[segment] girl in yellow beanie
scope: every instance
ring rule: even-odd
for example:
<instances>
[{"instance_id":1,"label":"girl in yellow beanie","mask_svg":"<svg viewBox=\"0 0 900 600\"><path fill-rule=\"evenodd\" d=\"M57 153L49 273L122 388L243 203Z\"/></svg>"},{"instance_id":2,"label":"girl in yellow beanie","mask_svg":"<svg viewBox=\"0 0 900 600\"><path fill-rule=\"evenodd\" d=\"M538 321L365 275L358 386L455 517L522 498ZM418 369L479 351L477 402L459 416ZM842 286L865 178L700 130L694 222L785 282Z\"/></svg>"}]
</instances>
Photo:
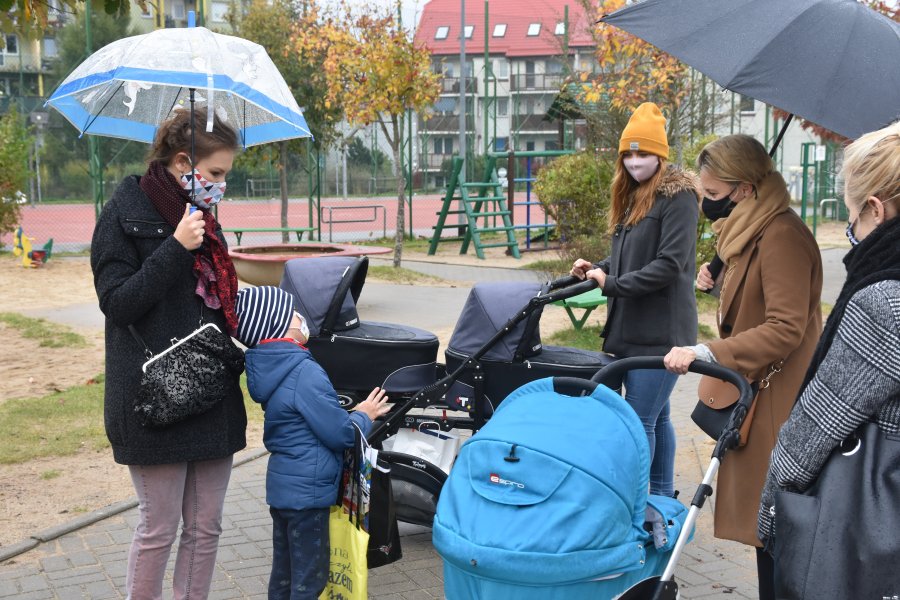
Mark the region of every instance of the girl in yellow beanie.
<instances>
[{"instance_id":1,"label":"girl in yellow beanie","mask_svg":"<svg viewBox=\"0 0 900 600\"><path fill-rule=\"evenodd\" d=\"M602 332L603 350L617 357L665 355L672 345L692 345L696 343L697 317L694 282L699 186L695 175L668 164L668 145L664 118L658 106L648 102L637 107L622 133L612 186L609 225L612 242L610 257L595 263L582 259L575 260L571 273L577 277L595 279L608 300L607 320ZM625 397L641 419L647 436L651 454L650 494L674 495L675 432L669 417L669 397L678 376L663 370L632 370L624 378Z\"/></svg>"}]
</instances>

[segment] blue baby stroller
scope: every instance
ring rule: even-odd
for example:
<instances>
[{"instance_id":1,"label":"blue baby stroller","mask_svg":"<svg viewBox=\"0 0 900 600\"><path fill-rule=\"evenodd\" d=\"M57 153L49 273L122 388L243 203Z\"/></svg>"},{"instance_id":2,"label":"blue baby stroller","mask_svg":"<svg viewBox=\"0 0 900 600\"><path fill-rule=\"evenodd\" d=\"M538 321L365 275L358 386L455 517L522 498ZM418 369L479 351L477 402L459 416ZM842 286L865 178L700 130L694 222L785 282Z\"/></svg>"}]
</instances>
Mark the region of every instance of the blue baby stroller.
<instances>
[{"instance_id":1,"label":"blue baby stroller","mask_svg":"<svg viewBox=\"0 0 900 600\"><path fill-rule=\"evenodd\" d=\"M618 381L629 368L661 368L661 358L641 358L620 360L594 376L594 381L572 378L546 378L526 384L511 394L497 407L490 421L464 445L443 488L434 522L433 544L444 560L445 595L449 599L577 600L674 598L677 588L672 580L675 561L691 535L697 514L711 491L710 484L722 454L733 443L752 395L745 381L729 370L699 362L690 369L730 381L741 389L741 402L719 443L709 472L695 495L690 512L676 499L648 495L649 451L640 421L621 396L595 381Z\"/></svg>"}]
</instances>

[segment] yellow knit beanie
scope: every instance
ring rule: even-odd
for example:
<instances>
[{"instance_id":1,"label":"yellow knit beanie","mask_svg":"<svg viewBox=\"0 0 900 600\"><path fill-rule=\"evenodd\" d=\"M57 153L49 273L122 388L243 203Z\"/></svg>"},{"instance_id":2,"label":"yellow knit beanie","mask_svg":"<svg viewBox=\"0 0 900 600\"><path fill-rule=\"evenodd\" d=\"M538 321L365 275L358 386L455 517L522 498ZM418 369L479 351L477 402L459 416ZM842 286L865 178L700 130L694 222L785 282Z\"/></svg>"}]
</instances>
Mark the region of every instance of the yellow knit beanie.
<instances>
[{"instance_id":1,"label":"yellow knit beanie","mask_svg":"<svg viewBox=\"0 0 900 600\"><path fill-rule=\"evenodd\" d=\"M657 105L651 102L645 102L638 107L632 115L622 133L619 146L619 154L634 151L652 153L664 159L668 159L669 151L665 126L666 120Z\"/></svg>"}]
</instances>

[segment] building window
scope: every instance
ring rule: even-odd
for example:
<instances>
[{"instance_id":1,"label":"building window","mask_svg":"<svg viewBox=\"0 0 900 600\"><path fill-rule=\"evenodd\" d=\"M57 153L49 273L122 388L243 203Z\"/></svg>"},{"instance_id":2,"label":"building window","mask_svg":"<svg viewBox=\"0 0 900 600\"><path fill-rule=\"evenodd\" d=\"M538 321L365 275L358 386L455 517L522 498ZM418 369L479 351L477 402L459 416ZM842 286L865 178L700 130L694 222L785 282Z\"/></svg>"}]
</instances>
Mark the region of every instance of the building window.
<instances>
[{"instance_id":1,"label":"building window","mask_svg":"<svg viewBox=\"0 0 900 600\"><path fill-rule=\"evenodd\" d=\"M505 36L507 28L507 24L496 24L493 30L492 36L496 38L500 38Z\"/></svg>"},{"instance_id":2,"label":"building window","mask_svg":"<svg viewBox=\"0 0 900 600\"><path fill-rule=\"evenodd\" d=\"M18 39L16 35L12 34L7 34L5 37L5 46L4 53L6 54L17 55L19 50L18 49Z\"/></svg>"},{"instance_id":3,"label":"building window","mask_svg":"<svg viewBox=\"0 0 900 600\"><path fill-rule=\"evenodd\" d=\"M561 74L563 71L563 67L562 63L554 59L545 61L545 74Z\"/></svg>"},{"instance_id":4,"label":"building window","mask_svg":"<svg viewBox=\"0 0 900 600\"><path fill-rule=\"evenodd\" d=\"M527 32L527 36L538 36L540 32L541 24L539 23L531 23L528 28Z\"/></svg>"},{"instance_id":5,"label":"building window","mask_svg":"<svg viewBox=\"0 0 900 600\"><path fill-rule=\"evenodd\" d=\"M434 105L435 113L441 115L448 115L457 114L457 110L458 100L450 97L440 97Z\"/></svg>"},{"instance_id":6,"label":"building window","mask_svg":"<svg viewBox=\"0 0 900 600\"><path fill-rule=\"evenodd\" d=\"M473 34L474 28L474 26L470 25L466 25L464 29L464 37L467 39L471 39Z\"/></svg>"},{"instance_id":7,"label":"building window","mask_svg":"<svg viewBox=\"0 0 900 600\"><path fill-rule=\"evenodd\" d=\"M556 24L555 31L555 35L564 35L566 32L566 23L564 22L559 22Z\"/></svg>"},{"instance_id":8,"label":"building window","mask_svg":"<svg viewBox=\"0 0 900 600\"><path fill-rule=\"evenodd\" d=\"M491 73L496 77L502 79L508 78L509 74L509 66L508 62L504 59L494 59L490 61Z\"/></svg>"},{"instance_id":9,"label":"building window","mask_svg":"<svg viewBox=\"0 0 900 600\"><path fill-rule=\"evenodd\" d=\"M740 112L745 113L751 113L755 112L755 101L752 97L741 94L740 97L739 108Z\"/></svg>"},{"instance_id":10,"label":"building window","mask_svg":"<svg viewBox=\"0 0 900 600\"><path fill-rule=\"evenodd\" d=\"M535 142L533 141L529 141L524 145L526 146L525 150L531 152L531 151L535 151Z\"/></svg>"},{"instance_id":11,"label":"building window","mask_svg":"<svg viewBox=\"0 0 900 600\"><path fill-rule=\"evenodd\" d=\"M508 137L495 138L494 149L495 152L503 152L507 151L508 141Z\"/></svg>"},{"instance_id":12,"label":"building window","mask_svg":"<svg viewBox=\"0 0 900 600\"><path fill-rule=\"evenodd\" d=\"M561 150L558 141L554 140L546 140L545 143L545 151L554 151Z\"/></svg>"},{"instance_id":13,"label":"building window","mask_svg":"<svg viewBox=\"0 0 900 600\"><path fill-rule=\"evenodd\" d=\"M183 0L173 0L171 4L171 8L172 18L176 20L185 20L185 8Z\"/></svg>"},{"instance_id":14,"label":"building window","mask_svg":"<svg viewBox=\"0 0 900 600\"><path fill-rule=\"evenodd\" d=\"M498 116L507 116L509 111L509 97L503 97L501 98L497 98L497 112Z\"/></svg>"},{"instance_id":15,"label":"building window","mask_svg":"<svg viewBox=\"0 0 900 600\"><path fill-rule=\"evenodd\" d=\"M454 139L451 137L436 137L434 140L434 154L441 155L453 155L453 145Z\"/></svg>"},{"instance_id":16,"label":"building window","mask_svg":"<svg viewBox=\"0 0 900 600\"><path fill-rule=\"evenodd\" d=\"M439 26L436 31L435 36L435 40L440 40L447 39L449 32L449 26Z\"/></svg>"},{"instance_id":17,"label":"building window","mask_svg":"<svg viewBox=\"0 0 900 600\"><path fill-rule=\"evenodd\" d=\"M58 56L58 49L57 44L55 38L45 37L43 40L43 56L50 58L54 58Z\"/></svg>"},{"instance_id":18,"label":"building window","mask_svg":"<svg viewBox=\"0 0 900 600\"><path fill-rule=\"evenodd\" d=\"M229 9L229 4L225 2L211 2L211 21L221 23L226 22Z\"/></svg>"}]
</instances>

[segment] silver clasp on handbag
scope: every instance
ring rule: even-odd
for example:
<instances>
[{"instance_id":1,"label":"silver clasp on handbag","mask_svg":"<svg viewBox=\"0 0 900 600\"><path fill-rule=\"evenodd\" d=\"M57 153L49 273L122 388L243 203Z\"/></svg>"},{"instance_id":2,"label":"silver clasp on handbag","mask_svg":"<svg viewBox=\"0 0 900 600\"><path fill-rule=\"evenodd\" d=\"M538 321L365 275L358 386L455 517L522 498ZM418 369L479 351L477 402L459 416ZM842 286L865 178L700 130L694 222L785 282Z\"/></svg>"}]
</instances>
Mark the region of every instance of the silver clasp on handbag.
<instances>
[{"instance_id":1,"label":"silver clasp on handbag","mask_svg":"<svg viewBox=\"0 0 900 600\"><path fill-rule=\"evenodd\" d=\"M767 389L770 385L770 380L773 375L782 371L783 367L784 360L782 359L772 364L768 373L765 378L760 381L759 386L759 390Z\"/></svg>"}]
</instances>

